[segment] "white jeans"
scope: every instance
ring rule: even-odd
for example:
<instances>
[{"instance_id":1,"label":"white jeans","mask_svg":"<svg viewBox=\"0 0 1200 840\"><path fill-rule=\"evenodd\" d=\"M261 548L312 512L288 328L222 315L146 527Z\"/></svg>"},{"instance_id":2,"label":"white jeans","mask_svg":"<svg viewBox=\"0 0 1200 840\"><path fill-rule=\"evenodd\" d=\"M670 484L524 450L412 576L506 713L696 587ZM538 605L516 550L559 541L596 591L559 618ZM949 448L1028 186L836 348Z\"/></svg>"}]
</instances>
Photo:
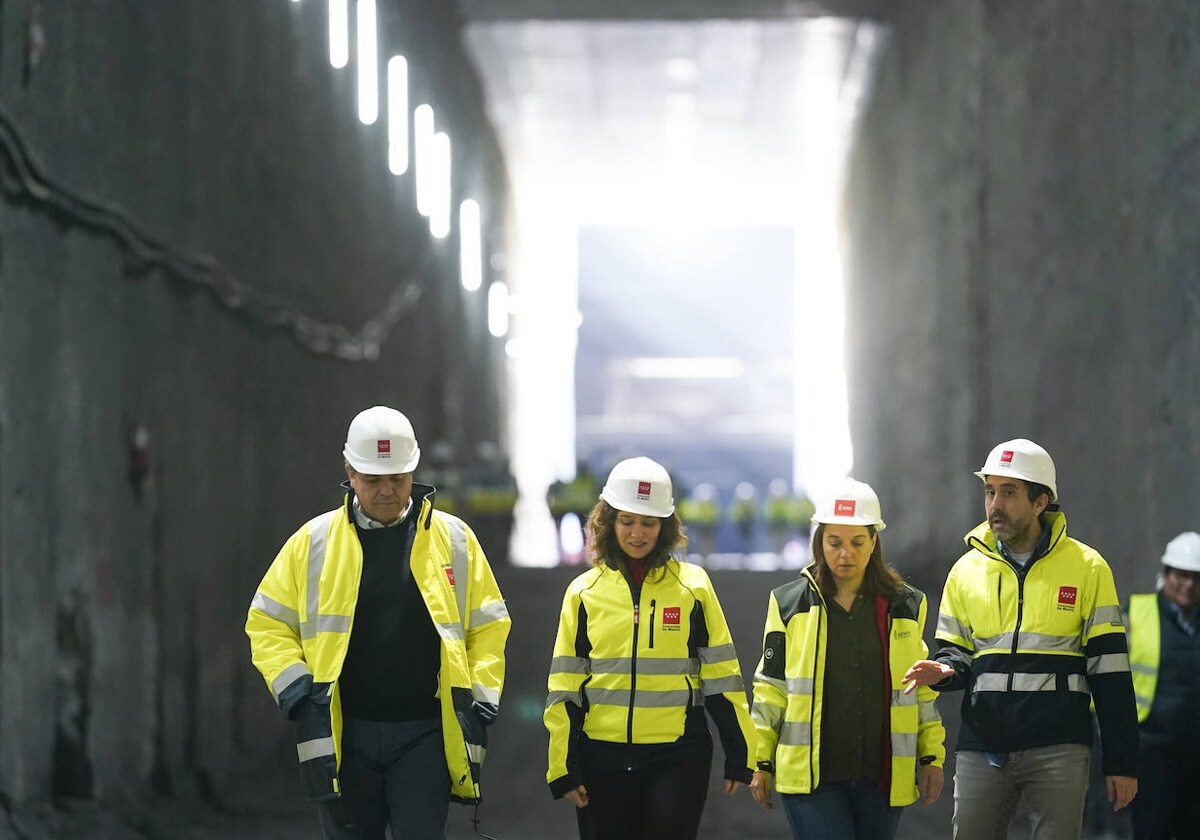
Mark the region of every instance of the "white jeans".
<instances>
[{"instance_id":1,"label":"white jeans","mask_svg":"<svg viewBox=\"0 0 1200 840\"><path fill-rule=\"evenodd\" d=\"M991 767L984 752L957 752L954 791L953 837L957 840L1004 840L1018 803L1023 799L1030 818L1032 840L1080 840L1084 802L1089 780L1089 748L1081 744L1063 744L1011 752L1003 768Z\"/></svg>"}]
</instances>

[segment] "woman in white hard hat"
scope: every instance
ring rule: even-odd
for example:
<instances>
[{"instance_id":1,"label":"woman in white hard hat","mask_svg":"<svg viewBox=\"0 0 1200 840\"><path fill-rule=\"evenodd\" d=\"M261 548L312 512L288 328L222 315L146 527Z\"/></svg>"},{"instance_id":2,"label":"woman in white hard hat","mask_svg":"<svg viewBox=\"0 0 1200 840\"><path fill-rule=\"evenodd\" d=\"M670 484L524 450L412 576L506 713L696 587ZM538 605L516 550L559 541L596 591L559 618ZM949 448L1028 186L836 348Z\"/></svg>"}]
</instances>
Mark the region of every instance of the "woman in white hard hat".
<instances>
[{"instance_id":1,"label":"woman in white hard hat","mask_svg":"<svg viewBox=\"0 0 1200 840\"><path fill-rule=\"evenodd\" d=\"M779 790L794 837L809 840L889 840L895 836L903 806L918 801L928 805L938 798L943 784L944 732L931 689L923 687L916 693L902 691L902 678L912 663L928 656L923 637L927 609L925 595L911 587L884 561L879 533L885 528L877 495L867 484L847 478L813 515L812 562L797 579L770 592L762 656L754 680L753 718L757 731L756 768L750 790L757 804L771 811L773 789Z\"/></svg>"},{"instance_id":2,"label":"woman in white hard hat","mask_svg":"<svg viewBox=\"0 0 1200 840\"><path fill-rule=\"evenodd\" d=\"M686 543L666 469L646 457L624 460L614 467L587 522L588 547L592 568L575 579L565 593L548 683L549 695L544 718L550 737L547 781L555 798L566 798L576 806L580 837L604 840L691 840L696 837L708 786L713 747L704 710L716 724L725 753L724 792L730 795L751 779L750 751L754 737L744 685L730 632L708 575L702 568L676 559Z\"/></svg>"}]
</instances>

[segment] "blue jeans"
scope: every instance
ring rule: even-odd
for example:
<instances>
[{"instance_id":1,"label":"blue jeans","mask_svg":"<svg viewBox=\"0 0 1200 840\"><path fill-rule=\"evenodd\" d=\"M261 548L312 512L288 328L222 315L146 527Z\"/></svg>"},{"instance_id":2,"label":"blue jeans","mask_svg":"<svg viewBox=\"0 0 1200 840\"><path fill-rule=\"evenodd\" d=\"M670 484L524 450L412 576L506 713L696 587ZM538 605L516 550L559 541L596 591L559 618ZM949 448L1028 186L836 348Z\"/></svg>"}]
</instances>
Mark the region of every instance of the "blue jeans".
<instances>
[{"instance_id":1,"label":"blue jeans","mask_svg":"<svg viewBox=\"0 0 1200 840\"><path fill-rule=\"evenodd\" d=\"M799 840L894 840L903 808L890 806L888 792L878 790L878 781L864 778L854 782L821 783L811 794L781 794L784 809L794 837Z\"/></svg>"},{"instance_id":2,"label":"blue jeans","mask_svg":"<svg viewBox=\"0 0 1200 840\"><path fill-rule=\"evenodd\" d=\"M1008 829L1020 800L1024 801L1029 816L1032 840L1076 840L1080 837L1085 795L1089 779L1089 748L1082 744L1062 744L1011 752L1003 767L992 767L984 752L962 751L958 752L954 782L953 837L962 840L1002 840L1008 836Z\"/></svg>"}]
</instances>

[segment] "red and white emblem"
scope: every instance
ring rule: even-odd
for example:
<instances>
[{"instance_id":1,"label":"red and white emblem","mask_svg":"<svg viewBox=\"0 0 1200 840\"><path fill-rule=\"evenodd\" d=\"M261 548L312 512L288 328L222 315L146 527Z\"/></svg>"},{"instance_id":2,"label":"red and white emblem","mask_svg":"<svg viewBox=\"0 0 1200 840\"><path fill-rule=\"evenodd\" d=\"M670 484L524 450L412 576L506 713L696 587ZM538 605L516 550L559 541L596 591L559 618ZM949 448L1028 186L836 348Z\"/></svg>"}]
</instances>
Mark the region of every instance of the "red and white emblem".
<instances>
[{"instance_id":1,"label":"red and white emblem","mask_svg":"<svg viewBox=\"0 0 1200 840\"><path fill-rule=\"evenodd\" d=\"M681 613L680 607L665 607L662 612L663 626L679 626Z\"/></svg>"},{"instance_id":2,"label":"red and white emblem","mask_svg":"<svg viewBox=\"0 0 1200 840\"><path fill-rule=\"evenodd\" d=\"M999 459L1001 464L1011 465L1014 457L1014 450L1003 450Z\"/></svg>"},{"instance_id":3,"label":"red and white emblem","mask_svg":"<svg viewBox=\"0 0 1200 840\"><path fill-rule=\"evenodd\" d=\"M454 572L452 567L445 567L444 570L448 579L450 585L453 587L455 586L455 581Z\"/></svg>"},{"instance_id":4,"label":"red and white emblem","mask_svg":"<svg viewBox=\"0 0 1200 840\"><path fill-rule=\"evenodd\" d=\"M639 481L638 484L637 494L639 499L648 500L651 494L651 482L647 481Z\"/></svg>"},{"instance_id":5,"label":"red and white emblem","mask_svg":"<svg viewBox=\"0 0 1200 840\"><path fill-rule=\"evenodd\" d=\"M388 455L390 456L390 439L377 440L377 454L381 456Z\"/></svg>"},{"instance_id":6,"label":"red and white emblem","mask_svg":"<svg viewBox=\"0 0 1200 840\"><path fill-rule=\"evenodd\" d=\"M836 499L834 505L834 516L854 516L856 511L856 500L848 499Z\"/></svg>"},{"instance_id":7,"label":"red and white emblem","mask_svg":"<svg viewBox=\"0 0 1200 840\"><path fill-rule=\"evenodd\" d=\"M1077 599L1077 588L1072 586L1060 586L1058 596L1058 605L1075 607Z\"/></svg>"}]
</instances>

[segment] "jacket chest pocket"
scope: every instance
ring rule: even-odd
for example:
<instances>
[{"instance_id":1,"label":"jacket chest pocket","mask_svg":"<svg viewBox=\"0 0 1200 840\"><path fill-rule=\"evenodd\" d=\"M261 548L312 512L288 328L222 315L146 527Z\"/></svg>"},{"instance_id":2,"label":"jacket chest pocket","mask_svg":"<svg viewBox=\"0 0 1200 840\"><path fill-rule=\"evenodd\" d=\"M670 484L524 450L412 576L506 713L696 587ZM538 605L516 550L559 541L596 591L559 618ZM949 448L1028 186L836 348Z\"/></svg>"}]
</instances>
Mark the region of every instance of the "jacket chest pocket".
<instances>
[{"instance_id":1,"label":"jacket chest pocket","mask_svg":"<svg viewBox=\"0 0 1200 840\"><path fill-rule=\"evenodd\" d=\"M1080 616L1081 606L1081 588L1069 581L1039 578L1027 581L1024 606L1027 618L1023 623L1029 630L1053 636L1071 637L1080 635L1082 626Z\"/></svg>"},{"instance_id":2,"label":"jacket chest pocket","mask_svg":"<svg viewBox=\"0 0 1200 840\"><path fill-rule=\"evenodd\" d=\"M978 640L985 640L1000 634L1005 631L1005 598L1010 597L1015 601L1015 594L1016 583L999 569L992 568L983 573L981 591L983 596L970 616L974 634Z\"/></svg>"}]
</instances>

